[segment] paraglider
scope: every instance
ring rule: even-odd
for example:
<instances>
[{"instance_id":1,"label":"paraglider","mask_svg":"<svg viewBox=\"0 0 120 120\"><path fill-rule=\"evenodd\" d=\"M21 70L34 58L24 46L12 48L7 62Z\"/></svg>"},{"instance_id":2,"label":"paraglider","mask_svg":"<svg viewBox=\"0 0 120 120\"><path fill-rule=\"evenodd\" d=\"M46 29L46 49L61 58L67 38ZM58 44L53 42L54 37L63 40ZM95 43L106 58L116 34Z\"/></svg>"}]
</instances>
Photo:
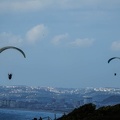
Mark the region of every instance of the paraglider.
<instances>
[{"instance_id":1,"label":"paraglider","mask_svg":"<svg viewBox=\"0 0 120 120\"><path fill-rule=\"evenodd\" d=\"M12 74L11 73L9 74L8 75L9 80L12 79Z\"/></svg>"},{"instance_id":2,"label":"paraglider","mask_svg":"<svg viewBox=\"0 0 120 120\"><path fill-rule=\"evenodd\" d=\"M109 59L108 62L109 63L114 59L119 59L120 61L120 57L113 57ZM114 73L114 77L115 76L118 74Z\"/></svg>"},{"instance_id":3,"label":"paraglider","mask_svg":"<svg viewBox=\"0 0 120 120\"><path fill-rule=\"evenodd\" d=\"M5 50L9 49L13 49L17 50L21 53L23 53L21 54L25 57L23 58L26 58L26 56L24 52L19 48L12 46L8 46L0 48L0 53L4 51Z\"/></svg>"},{"instance_id":4,"label":"paraglider","mask_svg":"<svg viewBox=\"0 0 120 120\"><path fill-rule=\"evenodd\" d=\"M9 49L14 49L18 51L22 54L25 59L26 57L26 56L24 52L19 48L12 46L8 46L0 48L0 53L1 53L6 50ZM11 80L12 78L12 73L9 74L8 72L8 79Z\"/></svg>"}]
</instances>

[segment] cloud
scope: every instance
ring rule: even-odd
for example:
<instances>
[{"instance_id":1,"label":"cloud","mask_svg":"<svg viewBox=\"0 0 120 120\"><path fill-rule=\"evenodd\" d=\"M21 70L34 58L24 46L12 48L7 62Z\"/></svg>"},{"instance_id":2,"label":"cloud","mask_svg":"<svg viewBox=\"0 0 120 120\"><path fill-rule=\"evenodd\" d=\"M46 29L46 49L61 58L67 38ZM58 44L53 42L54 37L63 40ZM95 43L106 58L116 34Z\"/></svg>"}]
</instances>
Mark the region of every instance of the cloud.
<instances>
[{"instance_id":1,"label":"cloud","mask_svg":"<svg viewBox=\"0 0 120 120\"><path fill-rule=\"evenodd\" d=\"M40 10L45 9L48 5L49 7L51 2L49 1L51 0L9 0L11 1L7 0L5 1L1 1L0 4L0 12L2 10L3 11L10 12L8 11L21 12L27 12L25 11L29 12L27 11L31 12L29 11Z\"/></svg>"},{"instance_id":2,"label":"cloud","mask_svg":"<svg viewBox=\"0 0 120 120\"><path fill-rule=\"evenodd\" d=\"M21 36L13 34L13 33L4 32L0 33L0 45L4 46L7 45L22 45L22 44L27 42L30 43L34 43L41 40L46 36L48 32L47 27L46 27L42 24L38 24L40 25L35 26L26 32L24 36L21 37Z\"/></svg>"},{"instance_id":3,"label":"cloud","mask_svg":"<svg viewBox=\"0 0 120 120\"><path fill-rule=\"evenodd\" d=\"M73 41L74 40L70 40L70 37L68 33L66 33L64 34L59 35L55 36L52 40L52 43L55 45L63 45L64 44L68 46L68 45L74 47L88 47L93 45L94 39L90 39L86 38L82 39L79 38Z\"/></svg>"},{"instance_id":4,"label":"cloud","mask_svg":"<svg viewBox=\"0 0 120 120\"><path fill-rule=\"evenodd\" d=\"M88 8L88 10L93 9L91 10L103 9L101 10L106 9L119 9L120 3L120 1L118 0L108 2L110 1L108 0L75 0L77 1L71 0L1 0L0 3L0 12L6 11L7 12L11 11L18 12L22 11L23 12L27 12L25 11L30 12L36 10L44 10L53 8L62 9L78 9L78 8L83 10L87 10Z\"/></svg>"},{"instance_id":5,"label":"cloud","mask_svg":"<svg viewBox=\"0 0 120 120\"><path fill-rule=\"evenodd\" d=\"M12 33L11 33L4 32L0 33L0 45L4 45L2 46L9 45L20 45L21 44L23 40L20 36L12 34Z\"/></svg>"},{"instance_id":6,"label":"cloud","mask_svg":"<svg viewBox=\"0 0 120 120\"><path fill-rule=\"evenodd\" d=\"M48 32L47 27L44 26L44 24L40 24L30 29L26 34L26 40L31 43L34 43L41 40L46 36Z\"/></svg>"},{"instance_id":7,"label":"cloud","mask_svg":"<svg viewBox=\"0 0 120 120\"><path fill-rule=\"evenodd\" d=\"M89 38L79 39L81 38L77 39L69 44L75 47L88 47L92 45L94 41L93 39L87 39Z\"/></svg>"},{"instance_id":8,"label":"cloud","mask_svg":"<svg viewBox=\"0 0 120 120\"><path fill-rule=\"evenodd\" d=\"M116 51L120 50L120 41L114 41L111 46L111 49Z\"/></svg>"},{"instance_id":9,"label":"cloud","mask_svg":"<svg viewBox=\"0 0 120 120\"><path fill-rule=\"evenodd\" d=\"M53 38L52 43L55 45L57 45L66 40L67 40L67 39L69 35L67 33L65 34L58 35Z\"/></svg>"}]
</instances>

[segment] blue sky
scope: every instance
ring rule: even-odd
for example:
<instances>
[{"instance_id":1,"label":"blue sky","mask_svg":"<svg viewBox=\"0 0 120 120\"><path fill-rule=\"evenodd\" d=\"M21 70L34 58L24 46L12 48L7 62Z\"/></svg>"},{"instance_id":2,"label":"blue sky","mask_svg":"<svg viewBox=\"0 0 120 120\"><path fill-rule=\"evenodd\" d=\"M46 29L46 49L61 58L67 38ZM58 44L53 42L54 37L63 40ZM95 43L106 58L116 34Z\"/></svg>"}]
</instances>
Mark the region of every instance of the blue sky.
<instances>
[{"instance_id":1,"label":"blue sky","mask_svg":"<svg viewBox=\"0 0 120 120\"><path fill-rule=\"evenodd\" d=\"M107 61L110 58L114 56L120 57L120 0L0 0L0 47L10 45L18 47L22 49L26 54L26 60L18 51L12 50L8 50L1 53L0 58L0 79L1 85L19 85L40 86L63 87L75 88L92 87L120 87L120 64L119 60L115 60L108 64ZM13 73L13 78L10 82L7 77L7 73ZM113 76L116 71L117 75Z\"/></svg>"}]
</instances>

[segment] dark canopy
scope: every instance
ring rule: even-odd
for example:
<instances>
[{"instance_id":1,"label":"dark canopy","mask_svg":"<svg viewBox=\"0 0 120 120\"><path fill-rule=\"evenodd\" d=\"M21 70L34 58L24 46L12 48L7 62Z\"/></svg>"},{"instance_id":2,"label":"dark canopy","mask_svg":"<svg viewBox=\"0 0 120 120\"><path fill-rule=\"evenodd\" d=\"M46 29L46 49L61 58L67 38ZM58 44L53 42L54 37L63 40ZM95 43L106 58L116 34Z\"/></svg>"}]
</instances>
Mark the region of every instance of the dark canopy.
<instances>
[{"instance_id":1,"label":"dark canopy","mask_svg":"<svg viewBox=\"0 0 120 120\"><path fill-rule=\"evenodd\" d=\"M116 59L120 59L120 57L113 57L109 59L108 62L109 64L111 60Z\"/></svg>"},{"instance_id":2,"label":"dark canopy","mask_svg":"<svg viewBox=\"0 0 120 120\"><path fill-rule=\"evenodd\" d=\"M26 56L24 52L19 48L12 46L8 46L0 48L0 53L4 51L5 50L9 49L13 49L17 50L21 53L23 53L21 54L25 57L23 58L26 58Z\"/></svg>"}]
</instances>

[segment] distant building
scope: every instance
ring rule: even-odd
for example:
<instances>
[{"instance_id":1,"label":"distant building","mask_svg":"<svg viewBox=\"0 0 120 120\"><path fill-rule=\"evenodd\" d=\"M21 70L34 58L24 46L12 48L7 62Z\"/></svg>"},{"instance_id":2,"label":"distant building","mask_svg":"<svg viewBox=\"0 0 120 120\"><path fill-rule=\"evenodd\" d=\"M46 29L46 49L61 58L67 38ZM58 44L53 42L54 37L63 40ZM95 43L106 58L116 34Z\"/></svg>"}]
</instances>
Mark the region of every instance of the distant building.
<instances>
[{"instance_id":1,"label":"distant building","mask_svg":"<svg viewBox=\"0 0 120 120\"><path fill-rule=\"evenodd\" d=\"M0 103L0 107L16 107L16 101L14 100L9 100L5 99L7 100L3 99L3 101L1 98Z\"/></svg>"},{"instance_id":2,"label":"distant building","mask_svg":"<svg viewBox=\"0 0 120 120\"><path fill-rule=\"evenodd\" d=\"M3 100L0 100L0 106L1 108L3 104Z\"/></svg>"},{"instance_id":3,"label":"distant building","mask_svg":"<svg viewBox=\"0 0 120 120\"><path fill-rule=\"evenodd\" d=\"M77 101L77 105L78 107L84 105L84 100L82 100L84 99Z\"/></svg>"},{"instance_id":4,"label":"distant building","mask_svg":"<svg viewBox=\"0 0 120 120\"><path fill-rule=\"evenodd\" d=\"M11 100L10 103L10 107L14 108L15 106L16 108L16 101L15 100Z\"/></svg>"},{"instance_id":5,"label":"distant building","mask_svg":"<svg viewBox=\"0 0 120 120\"><path fill-rule=\"evenodd\" d=\"M92 97L90 96L86 96L82 97L84 98L84 104L92 103Z\"/></svg>"}]
</instances>

